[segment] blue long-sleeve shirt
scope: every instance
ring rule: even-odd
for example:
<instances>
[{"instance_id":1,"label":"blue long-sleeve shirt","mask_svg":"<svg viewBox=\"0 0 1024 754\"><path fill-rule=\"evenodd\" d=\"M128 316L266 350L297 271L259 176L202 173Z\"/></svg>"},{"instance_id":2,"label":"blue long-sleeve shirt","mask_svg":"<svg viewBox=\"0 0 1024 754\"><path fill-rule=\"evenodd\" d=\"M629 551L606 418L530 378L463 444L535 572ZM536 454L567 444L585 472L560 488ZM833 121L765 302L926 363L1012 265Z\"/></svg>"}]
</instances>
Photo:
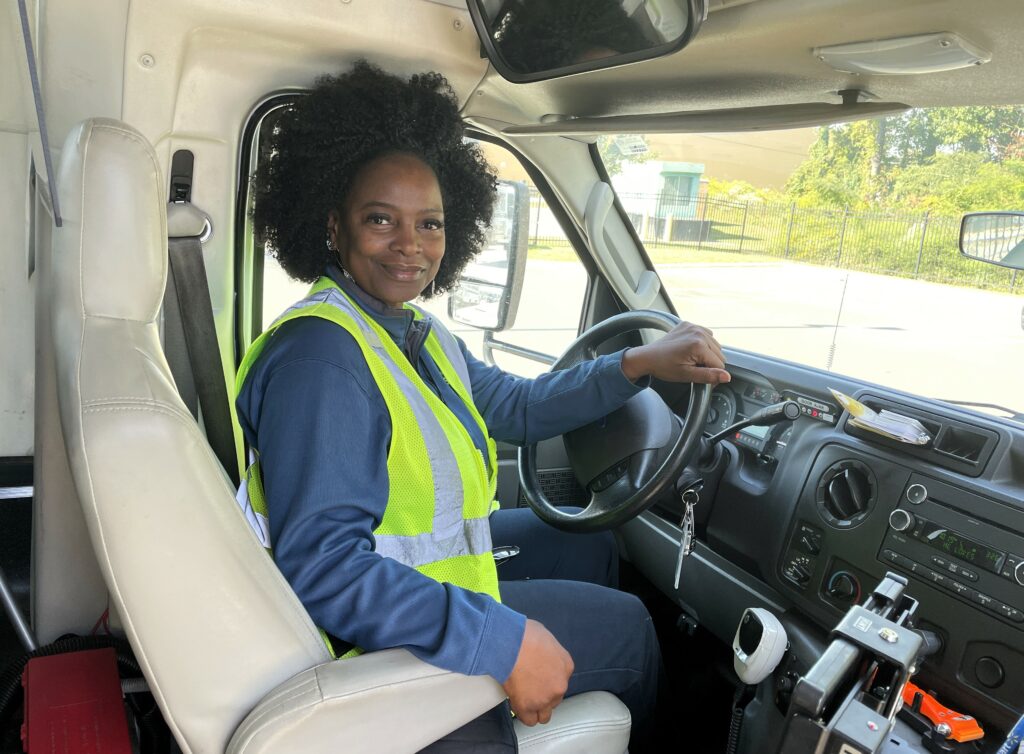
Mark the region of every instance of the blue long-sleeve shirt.
<instances>
[{"instance_id":1,"label":"blue long-sleeve shirt","mask_svg":"<svg viewBox=\"0 0 1024 754\"><path fill-rule=\"evenodd\" d=\"M390 415L357 343L343 328L317 317L304 317L282 324L252 368L237 399L238 417L248 443L259 451L275 561L316 624L338 637L370 651L401 646L435 666L466 674L487 674L504 683L516 662L526 618L488 596L434 580L398 562L375 554L373 531L380 523L388 500L387 453L391 436ZM561 434L610 413L643 387L628 381L621 369L622 352L530 380L510 375L475 358L458 340L467 363L474 402L493 438L522 445ZM422 345L427 327L413 321L412 311L390 308L363 292L335 267L327 273L394 338L420 375L465 426L486 459L483 435Z\"/></svg>"}]
</instances>

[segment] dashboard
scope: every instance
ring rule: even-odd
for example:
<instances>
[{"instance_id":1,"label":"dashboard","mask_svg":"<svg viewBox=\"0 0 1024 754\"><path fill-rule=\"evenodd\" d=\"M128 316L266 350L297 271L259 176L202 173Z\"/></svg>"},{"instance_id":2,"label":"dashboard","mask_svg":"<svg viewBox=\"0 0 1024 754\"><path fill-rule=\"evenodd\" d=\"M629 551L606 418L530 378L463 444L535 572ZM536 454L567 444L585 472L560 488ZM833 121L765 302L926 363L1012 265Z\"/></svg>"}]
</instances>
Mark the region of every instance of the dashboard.
<instances>
[{"instance_id":1,"label":"dashboard","mask_svg":"<svg viewBox=\"0 0 1024 754\"><path fill-rule=\"evenodd\" d=\"M839 409L836 405L790 391L782 393L759 381L755 382L747 379L731 386L727 384L718 386L712 394L705 429L705 436L713 436L725 431L732 425L745 419L767 406L786 400L794 400L799 404L803 417L834 425ZM794 430L794 423L789 422L775 426L748 426L736 432L728 440L758 455L761 463L775 464L783 457Z\"/></svg>"},{"instance_id":2,"label":"dashboard","mask_svg":"<svg viewBox=\"0 0 1024 754\"><path fill-rule=\"evenodd\" d=\"M854 604L862 602L888 571L907 578L907 593L920 602L915 626L936 633L942 648L925 661L915 682L937 692L946 704L1003 731L1016 722L1024 694L1024 430L1014 424L824 372L743 352L729 355L733 381L715 389L704 433L711 436L779 399L798 400L802 414L796 421L730 433L719 443L715 459L697 470L706 483L696 510L698 544L686 562L678 590L673 583L681 505L669 497L621 529L625 556L695 621L729 643L745 607L766 607L791 626L792 649L777 672L769 699L778 702L780 689L813 663L838 620ZM917 418L933 437L926 446L910 446L851 426L829 392L831 387L851 395L878 410L884 408Z\"/></svg>"}]
</instances>

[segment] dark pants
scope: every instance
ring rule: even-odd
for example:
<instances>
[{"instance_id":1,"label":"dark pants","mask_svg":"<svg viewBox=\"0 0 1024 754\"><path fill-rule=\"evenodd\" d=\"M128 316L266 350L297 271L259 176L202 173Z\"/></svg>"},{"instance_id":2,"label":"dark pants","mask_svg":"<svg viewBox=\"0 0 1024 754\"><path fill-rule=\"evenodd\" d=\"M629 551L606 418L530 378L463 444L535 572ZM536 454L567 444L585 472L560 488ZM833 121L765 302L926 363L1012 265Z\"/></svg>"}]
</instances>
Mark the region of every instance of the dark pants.
<instances>
[{"instance_id":1,"label":"dark pants","mask_svg":"<svg viewBox=\"0 0 1024 754\"><path fill-rule=\"evenodd\" d=\"M614 538L610 533L581 535L562 532L541 522L530 509L499 510L490 517L494 546L519 545L521 554L498 567L502 603L544 624L572 656L575 667L566 696L594 690L612 691L629 709L632 716L631 750L640 750L652 736L653 718L661 665L660 651L651 618L643 605L635 596L615 590L618 579L618 556ZM515 752L516 746L506 702L423 750L432 754L463 752Z\"/></svg>"}]
</instances>

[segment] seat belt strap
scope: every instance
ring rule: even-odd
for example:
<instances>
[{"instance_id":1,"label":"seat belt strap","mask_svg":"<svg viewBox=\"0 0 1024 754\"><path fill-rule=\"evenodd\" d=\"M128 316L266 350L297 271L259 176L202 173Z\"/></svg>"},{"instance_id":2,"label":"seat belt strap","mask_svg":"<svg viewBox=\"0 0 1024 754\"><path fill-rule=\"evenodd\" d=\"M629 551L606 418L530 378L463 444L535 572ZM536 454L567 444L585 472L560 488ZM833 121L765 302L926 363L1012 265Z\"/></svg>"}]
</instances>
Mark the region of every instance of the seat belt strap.
<instances>
[{"instance_id":1,"label":"seat belt strap","mask_svg":"<svg viewBox=\"0 0 1024 754\"><path fill-rule=\"evenodd\" d=\"M208 442L236 488L239 483L238 463L223 364L218 345L210 295L199 237L170 238L168 245L170 269L180 322L199 406L201 410Z\"/></svg>"},{"instance_id":2,"label":"seat belt strap","mask_svg":"<svg viewBox=\"0 0 1024 754\"><path fill-rule=\"evenodd\" d=\"M49 142L37 65L29 21L29 16L26 0L18 0L18 5L21 25L24 41L31 86L36 113L42 153L49 193L50 207L56 227L62 227L62 221Z\"/></svg>"},{"instance_id":3,"label":"seat belt strap","mask_svg":"<svg viewBox=\"0 0 1024 754\"><path fill-rule=\"evenodd\" d=\"M163 349L179 394L192 416L198 420L199 416L198 398L179 305L174 275L168 274L163 303Z\"/></svg>"}]
</instances>

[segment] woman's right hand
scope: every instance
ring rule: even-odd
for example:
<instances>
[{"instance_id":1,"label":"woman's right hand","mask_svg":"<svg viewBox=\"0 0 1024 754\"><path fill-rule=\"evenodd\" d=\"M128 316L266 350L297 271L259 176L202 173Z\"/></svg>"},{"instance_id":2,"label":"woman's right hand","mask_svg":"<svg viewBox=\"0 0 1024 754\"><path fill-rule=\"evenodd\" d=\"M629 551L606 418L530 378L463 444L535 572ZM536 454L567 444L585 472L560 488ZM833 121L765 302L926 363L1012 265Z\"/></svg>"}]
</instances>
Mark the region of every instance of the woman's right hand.
<instances>
[{"instance_id":1,"label":"woman's right hand","mask_svg":"<svg viewBox=\"0 0 1024 754\"><path fill-rule=\"evenodd\" d=\"M717 384L730 381L731 377L725 369L725 357L711 330L692 323L682 322L662 338L652 343L626 349L622 359L622 370L626 377L634 382L641 377L649 375L666 381Z\"/></svg>"},{"instance_id":2,"label":"woman's right hand","mask_svg":"<svg viewBox=\"0 0 1024 754\"><path fill-rule=\"evenodd\" d=\"M516 664L503 686L508 696L512 710L523 724L529 726L549 722L553 710L562 700L574 667L572 658L551 633L539 622L527 618L526 625Z\"/></svg>"}]
</instances>

